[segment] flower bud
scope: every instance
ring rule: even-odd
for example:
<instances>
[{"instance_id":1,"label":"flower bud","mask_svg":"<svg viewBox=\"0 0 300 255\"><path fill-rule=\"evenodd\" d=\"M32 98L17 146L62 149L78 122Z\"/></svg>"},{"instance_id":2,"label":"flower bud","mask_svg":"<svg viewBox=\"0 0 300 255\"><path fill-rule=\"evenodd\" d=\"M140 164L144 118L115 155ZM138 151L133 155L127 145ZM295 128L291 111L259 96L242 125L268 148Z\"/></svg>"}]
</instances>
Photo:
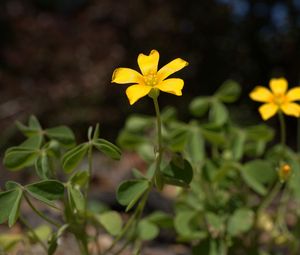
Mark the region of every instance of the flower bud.
<instances>
[{"instance_id":1,"label":"flower bud","mask_svg":"<svg viewBox=\"0 0 300 255\"><path fill-rule=\"evenodd\" d=\"M278 175L281 182L286 182L289 178L292 172L292 169L290 165L286 163L285 163L281 165L278 172Z\"/></svg>"}]
</instances>

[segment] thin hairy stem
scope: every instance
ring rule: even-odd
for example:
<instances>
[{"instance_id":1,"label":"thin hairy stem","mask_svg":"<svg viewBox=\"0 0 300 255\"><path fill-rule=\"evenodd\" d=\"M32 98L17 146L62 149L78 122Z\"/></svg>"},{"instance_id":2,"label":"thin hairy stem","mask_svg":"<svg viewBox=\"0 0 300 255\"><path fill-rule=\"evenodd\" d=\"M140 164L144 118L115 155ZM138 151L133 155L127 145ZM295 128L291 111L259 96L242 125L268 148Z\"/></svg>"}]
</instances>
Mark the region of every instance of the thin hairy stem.
<instances>
[{"instance_id":1,"label":"thin hairy stem","mask_svg":"<svg viewBox=\"0 0 300 255\"><path fill-rule=\"evenodd\" d=\"M264 199L263 201L259 207L257 213L258 211L258 215L259 214L263 211L271 204L273 200L280 190L282 184L279 182L277 180L275 184L268 194Z\"/></svg>"},{"instance_id":2,"label":"thin hairy stem","mask_svg":"<svg viewBox=\"0 0 300 255\"><path fill-rule=\"evenodd\" d=\"M46 254L48 251L47 246L45 244L39 237L35 232L34 230L28 222L21 216L19 218L20 220L29 231L37 242L41 245L45 252Z\"/></svg>"},{"instance_id":3,"label":"thin hairy stem","mask_svg":"<svg viewBox=\"0 0 300 255\"><path fill-rule=\"evenodd\" d=\"M145 192L134 212L120 233L115 239L111 245L102 255L107 255L114 248L118 241L124 237L129 229L130 229L134 223L136 228L144 210L144 208L148 199L149 194L155 182L159 189L160 187L160 183L159 179L161 178L160 173L160 167L162 159L163 150L162 141L162 125L160 111L158 102L157 97L153 97L154 106L156 115L157 142L155 157L155 171L153 176L150 181L150 184L148 188ZM131 240L127 240L121 248L114 254L116 255L122 252L129 244Z\"/></svg>"},{"instance_id":4,"label":"thin hairy stem","mask_svg":"<svg viewBox=\"0 0 300 255\"><path fill-rule=\"evenodd\" d=\"M278 115L280 124L280 128L281 142L282 149L284 149L286 142L286 127L283 113L280 111L279 110Z\"/></svg>"},{"instance_id":5,"label":"thin hairy stem","mask_svg":"<svg viewBox=\"0 0 300 255\"><path fill-rule=\"evenodd\" d=\"M49 223L53 225L58 228L60 228L60 224L49 218L37 209L34 206L31 202L27 195L26 194L25 192L24 196L26 201L32 210L40 217Z\"/></svg>"}]
</instances>

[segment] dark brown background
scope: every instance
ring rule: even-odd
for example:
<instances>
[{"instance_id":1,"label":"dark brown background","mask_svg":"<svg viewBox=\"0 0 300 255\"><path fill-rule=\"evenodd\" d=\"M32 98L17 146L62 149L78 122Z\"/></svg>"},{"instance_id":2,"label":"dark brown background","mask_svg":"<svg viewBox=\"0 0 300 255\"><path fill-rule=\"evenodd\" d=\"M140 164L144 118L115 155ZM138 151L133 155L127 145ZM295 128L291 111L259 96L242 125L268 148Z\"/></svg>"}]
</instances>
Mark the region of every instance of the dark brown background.
<instances>
[{"instance_id":1,"label":"dark brown background","mask_svg":"<svg viewBox=\"0 0 300 255\"><path fill-rule=\"evenodd\" d=\"M135 112L152 113L151 100L145 99L130 107L124 93L126 86L110 85L112 71L119 66L137 68L136 57L141 52L148 54L151 49L157 49L161 55L161 66L176 57L182 57L191 64L177 75L185 79L184 97L180 98L165 94L159 98L162 105L170 104L176 106L183 120L188 118L187 110L190 99L198 95L210 94L226 79L231 78L240 82L243 88L243 98L233 108L237 120L243 124L261 121L256 111L258 104L251 102L248 98L249 91L257 84L267 85L269 79L274 76L286 76L293 87L299 84L300 50L299 32L300 20L300 1L240 0L203 0L185 1L163 0L131 0L127 1L97 0L0 0L0 127L1 131L0 145L2 150L21 139L12 128L15 119L26 120L30 113L37 115L45 126L52 126L63 123L70 125L83 140L88 125L100 122L103 136L110 139L114 139L128 114ZM292 144L295 120L289 118L290 141ZM277 119L272 119L268 124L277 125Z\"/></svg>"}]
</instances>

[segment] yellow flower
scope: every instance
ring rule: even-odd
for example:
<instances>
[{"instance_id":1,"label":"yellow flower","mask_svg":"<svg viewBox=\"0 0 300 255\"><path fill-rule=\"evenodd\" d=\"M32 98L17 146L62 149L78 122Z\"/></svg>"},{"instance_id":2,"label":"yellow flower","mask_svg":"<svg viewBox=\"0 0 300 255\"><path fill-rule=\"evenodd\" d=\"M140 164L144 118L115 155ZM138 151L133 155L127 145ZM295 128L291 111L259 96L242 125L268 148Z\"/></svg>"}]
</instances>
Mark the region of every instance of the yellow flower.
<instances>
[{"instance_id":1,"label":"yellow flower","mask_svg":"<svg viewBox=\"0 0 300 255\"><path fill-rule=\"evenodd\" d=\"M296 117L300 117L300 105L293 102L299 100L300 100L300 87L295 87L288 91L287 92L288 84L285 78L280 78L278 79L271 79L269 84L271 91L264 87L258 86L250 93L250 97L252 100L265 103L258 109L263 119L266 120L275 115L278 111L282 111L284 114Z\"/></svg>"},{"instance_id":2,"label":"yellow flower","mask_svg":"<svg viewBox=\"0 0 300 255\"><path fill-rule=\"evenodd\" d=\"M183 95L182 94L182 89L184 85L183 79L173 78L165 79L172 74L180 70L189 64L187 62L179 58L177 58L169 63L158 70L159 54L157 50L152 50L149 55L139 54L137 61L140 69L141 73L129 68L117 68L114 72L112 78L112 83L124 84L128 84L133 83L133 85L127 88L126 93L127 96L131 105L141 98L149 94L152 89L156 89L179 96Z\"/></svg>"}]
</instances>

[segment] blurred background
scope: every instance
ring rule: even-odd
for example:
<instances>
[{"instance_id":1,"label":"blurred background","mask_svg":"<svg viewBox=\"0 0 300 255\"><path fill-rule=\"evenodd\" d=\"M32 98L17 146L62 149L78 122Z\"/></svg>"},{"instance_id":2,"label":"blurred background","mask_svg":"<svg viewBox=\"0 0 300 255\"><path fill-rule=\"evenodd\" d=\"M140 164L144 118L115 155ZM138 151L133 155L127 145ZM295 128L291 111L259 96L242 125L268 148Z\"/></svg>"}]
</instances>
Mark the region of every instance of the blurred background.
<instances>
[{"instance_id":1,"label":"blurred background","mask_svg":"<svg viewBox=\"0 0 300 255\"><path fill-rule=\"evenodd\" d=\"M248 93L257 85L267 86L270 78L284 76L288 79L291 87L300 84L300 15L300 0L273 1L269 0L203 0L199 1L145 0L112 1L108 0L0 0L0 87L0 127L1 131L0 146L1 151L18 140L14 126L14 120L26 121L30 114L35 114L46 127L62 124L71 125L80 139L84 139L87 126L100 122L103 137L114 140L128 115L136 112L152 114L153 110L150 99L144 99L130 107L124 92L127 86L111 85L111 76L114 69L119 66L137 68L136 58L139 53L149 54L150 50L156 49L161 53L160 66L179 56L191 64L176 75L185 78L184 96L180 98L165 94L161 94L160 101L162 105L173 105L178 109L180 118L188 119L188 103L196 96L210 94L225 80L229 78L237 81L242 85L243 95L239 102L232 107L234 113L241 124L255 123L261 120L257 112L258 104L249 100ZM289 119L289 129L295 131L296 120ZM273 118L268 123L276 126L277 119ZM291 131L290 140L294 137Z\"/></svg>"}]
</instances>

